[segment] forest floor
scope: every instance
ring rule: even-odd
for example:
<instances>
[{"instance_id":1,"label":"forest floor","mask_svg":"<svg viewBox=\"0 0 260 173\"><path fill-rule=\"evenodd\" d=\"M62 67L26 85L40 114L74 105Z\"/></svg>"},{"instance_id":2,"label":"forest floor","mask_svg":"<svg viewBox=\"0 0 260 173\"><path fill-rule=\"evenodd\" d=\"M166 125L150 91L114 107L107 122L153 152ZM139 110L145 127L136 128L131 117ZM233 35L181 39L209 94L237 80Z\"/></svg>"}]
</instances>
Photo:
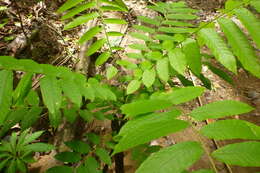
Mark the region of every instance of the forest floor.
<instances>
[{"instance_id":1,"label":"forest floor","mask_svg":"<svg viewBox=\"0 0 260 173\"><path fill-rule=\"evenodd\" d=\"M60 20L60 15L55 12L66 0L46 0L38 2L31 0L23 0L15 2L11 0L1 0L0 6L7 6L8 10L0 11L0 50L0 55L5 55L14 56L18 58L30 58L41 63L47 63L55 65L61 65L73 68L77 68L78 58L81 56L83 49L76 43L80 36L86 28L82 27L67 31L63 31L64 21ZM257 108L249 114L235 117L241 119L245 119L260 126L260 80L243 71L239 72L238 76L231 75L234 81L233 86L220 79L219 77L210 72L207 68L203 68L203 74L212 81L212 90L207 90L204 95L188 104L181 105L182 110L189 112L197 106L206 104L214 101L230 99L243 101ZM209 21L217 15L216 9L220 8L224 3L219 0L187 0L187 3L194 8L201 9L200 16L200 20ZM136 24L136 16L142 15L147 16L154 16L155 13L145 8L147 1L137 0L125 0L126 3L130 9L129 15L121 17L127 18L130 24ZM152 142L154 144L158 144L162 146L168 146L180 141L191 140L201 140L190 128L183 132L177 133ZM37 156L38 162L31 166L31 172L43 172L50 167L60 164L51 157L55 154L51 152L49 155ZM130 44L138 42L127 34L134 29L128 26L119 27L120 32L127 33L122 37L113 40L113 44L120 44L123 48ZM96 131L100 130L103 133L111 133L110 124L106 122L97 122L92 127ZM127 173L133 173L136 168L136 163L132 161L129 153L126 153L125 161L126 165L125 169ZM260 171L260 168L251 168L231 167L233 173L248 173ZM203 139L209 148L213 150L227 143L226 141L219 142ZM194 170L200 168L209 168L210 164L207 158L203 158L190 170ZM225 165L218 163L217 165L220 173L229 173L228 169ZM198 86L201 83L193 76L189 76ZM132 51L127 48L123 51L118 54L124 58L124 51ZM44 139L49 142L51 135ZM180 82L176 80L176 84L181 86ZM31 43L26 42L29 38ZM7 23L3 26L1 26L2 23ZM112 16L118 14L108 14ZM202 124L197 124L198 127Z\"/></svg>"}]
</instances>

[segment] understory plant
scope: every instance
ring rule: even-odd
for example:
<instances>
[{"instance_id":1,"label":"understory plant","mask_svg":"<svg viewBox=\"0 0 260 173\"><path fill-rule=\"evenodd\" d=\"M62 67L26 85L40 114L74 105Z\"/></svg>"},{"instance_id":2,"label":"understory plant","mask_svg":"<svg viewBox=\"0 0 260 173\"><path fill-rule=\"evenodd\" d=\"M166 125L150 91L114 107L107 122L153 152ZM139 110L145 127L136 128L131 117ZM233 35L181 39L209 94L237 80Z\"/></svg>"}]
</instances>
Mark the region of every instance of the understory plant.
<instances>
[{"instance_id":1,"label":"understory plant","mask_svg":"<svg viewBox=\"0 0 260 173\"><path fill-rule=\"evenodd\" d=\"M116 173L124 172L123 152L131 150L134 159L138 161L137 173L183 173L190 172L189 168L205 154L212 165L209 169L192 171L194 173L217 173L216 160L225 164L231 173L233 165L247 167L260 167L260 127L247 121L230 117L251 112L254 108L245 103L233 100L225 100L214 102L195 108L190 112L183 113L179 105L193 100L202 96L206 88L211 89L211 82L202 74L202 67L206 66L214 73L230 84L234 84L229 73L237 74L237 69L242 68L256 77L260 78L260 65L257 51L260 47L259 33L260 23L256 14L250 11L248 7L252 7L259 13L260 5L258 0L228 0L226 6L214 20L206 23L197 21L199 11L188 7L185 2L160 2L147 6L159 14L153 18L138 15L139 24L133 25L136 30L129 35L142 41L129 46L135 52L125 52L128 58L120 59L117 54L117 50L123 50L120 46L113 43L111 37L122 37L126 34L115 31L108 31L109 25L126 25L127 21L121 18L107 18L107 12L116 13L128 13L128 8L122 0L68 0L57 11L62 14L62 20L66 20L64 30L69 30L92 21L96 21L96 25L88 29L79 40L79 44L89 44L84 58L92 60L99 71L94 75L78 73L66 67L57 67L47 64L40 64L28 59L17 59L7 56L0 56L0 126L0 136L2 137L0 149L0 170L7 167L7 172L15 172L16 168L23 172L27 172L25 156L30 155L36 151L44 152L54 149L49 144L45 144L48 149L41 150L42 143L29 144L40 136L42 132L35 132L28 138L28 128L34 125L40 119L42 114L49 116L49 126L57 130L63 119L72 124L80 117L87 125L97 120L110 120L112 132L108 137L89 132L85 133L81 139L75 139L71 141L62 141L68 149L57 153L54 157L64 164L49 169L47 173L62 172L92 173L107 172L114 162ZM181 142L164 148L159 146L151 146L151 141L186 129L191 128L198 136L199 141L191 141ZM214 141L223 140L244 140L241 142L234 142L219 148L212 152L203 141L204 137ZM9 143L5 139L13 126L19 124L22 132L18 137L16 133L11 134ZM13 83L15 71L23 71L22 76L15 88ZM194 76L202 82L203 86L196 86L190 76ZM177 86L172 80L177 77L185 87ZM200 129L195 124L199 122L207 122ZM234 22L233 17L240 21L244 28ZM213 64L214 59L221 63L217 66ZM215 120L208 124L208 119ZM221 35L217 29L218 26L221 30ZM202 51L207 46L208 51Z\"/></svg>"}]
</instances>

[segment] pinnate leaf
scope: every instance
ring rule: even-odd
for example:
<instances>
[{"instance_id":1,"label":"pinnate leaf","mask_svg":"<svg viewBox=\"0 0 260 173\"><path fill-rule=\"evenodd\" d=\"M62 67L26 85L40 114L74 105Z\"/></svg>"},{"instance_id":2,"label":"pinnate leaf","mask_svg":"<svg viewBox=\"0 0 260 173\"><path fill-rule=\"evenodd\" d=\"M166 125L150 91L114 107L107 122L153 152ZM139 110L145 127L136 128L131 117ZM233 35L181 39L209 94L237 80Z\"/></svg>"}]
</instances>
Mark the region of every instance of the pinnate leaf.
<instances>
[{"instance_id":1,"label":"pinnate leaf","mask_svg":"<svg viewBox=\"0 0 260 173\"><path fill-rule=\"evenodd\" d=\"M128 84L127 88L127 92L126 90L127 94L131 94L138 90L140 88L141 84L141 82L137 80L133 80Z\"/></svg>"},{"instance_id":2,"label":"pinnate leaf","mask_svg":"<svg viewBox=\"0 0 260 173\"><path fill-rule=\"evenodd\" d=\"M190 115L191 116L197 120L200 121L208 119L220 118L228 116L236 115L246 113L251 111L255 108L253 108L250 106L248 104L237 101L231 100L225 100L223 101L219 101L207 104L196 109L191 112Z\"/></svg>"},{"instance_id":3,"label":"pinnate leaf","mask_svg":"<svg viewBox=\"0 0 260 173\"><path fill-rule=\"evenodd\" d=\"M252 142L246 142L231 144L220 148L212 153L212 156L218 160L230 165L234 165L248 167L248 166L253 167L259 167L260 165L260 149L259 151L260 146L260 142L250 141Z\"/></svg>"},{"instance_id":4,"label":"pinnate leaf","mask_svg":"<svg viewBox=\"0 0 260 173\"><path fill-rule=\"evenodd\" d=\"M156 153L155 153L143 162L136 172L137 173L180 173L186 169L198 160L202 156L203 152L203 150L199 143L195 142L182 142L169 147L163 149Z\"/></svg>"}]
</instances>

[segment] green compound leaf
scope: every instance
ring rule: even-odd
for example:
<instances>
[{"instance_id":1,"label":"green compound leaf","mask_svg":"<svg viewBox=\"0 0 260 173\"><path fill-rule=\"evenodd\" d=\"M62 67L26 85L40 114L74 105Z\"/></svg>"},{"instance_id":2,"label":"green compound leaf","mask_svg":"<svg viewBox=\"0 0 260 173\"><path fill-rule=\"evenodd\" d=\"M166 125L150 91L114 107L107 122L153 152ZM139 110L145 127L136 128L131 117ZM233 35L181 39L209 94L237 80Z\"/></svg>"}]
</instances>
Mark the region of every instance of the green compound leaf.
<instances>
[{"instance_id":1,"label":"green compound leaf","mask_svg":"<svg viewBox=\"0 0 260 173\"><path fill-rule=\"evenodd\" d=\"M67 0L66 3L65 3L56 11L60 13L65 11L75 6L84 0Z\"/></svg>"},{"instance_id":2,"label":"green compound leaf","mask_svg":"<svg viewBox=\"0 0 260 173\"><path fill-rule=\"evenodd\" d=\"M111 55L112 54L108 51L104 52L100 55L98 57L95 63L96 66L99 66L103 64L108 60Z\"/></svg>"},{"instance_id":3,"label":"green compound leaf","mask_svg":"<svg viewBox=\"0 0 260 173\"><path fill-rule=\"evenodd\" d=\"M189 87L185 87L174 89L169 92L166 92L160 93L157 95L153 95L152 94L151 99L156 99L167 100L173 104L177 105L178 104L184 103L192 100L202 95L205 89L201 87L195 87L191 86ZM187 94L188 93L190 94Z\"/></svg>"},{"instance_id":4,"label":"green compound leaf","mask_svg":"<svg viewBox=\"0 0 260 173\"><path fill-rule=\"evenodd\" d=\"M260 140L260 127L256 125L243 120L238 120L232 119L234 120L225 120L217 121L213 123L207 125L203 127L202 128L200 131L203 135L208 137L209 138L218 140L237 139L245 139Z\"/></svg>"},{"instance_id":5,"label":"green compound leaf","mask_svg":"<svg viewBox=\"0 0 260 173\"><path fill-rule=\"evenodd\" d=\"M106 76L109 81L111 79L118 73L118 69L116 67L112 66L111 66L107 69L106 74Z\"/></svg>"},{"instance_id":6,"label":"green compound leaf","mask_svg":"<svg viewBox=\"0 0 260 173\"><path fill-rule=\"evenodd\" d=\"M136 91L140 88L141 84L141 82L137 80L133 80L128 84L127 88L127 92L126 90L127 95L130 94L134 93Z\"/></svg>"},{"instance_id":7,"label":"green compound leaf","mask_svg":"<svg viewBox=\"0 0 260 173\"><path fill-rule=\"evenodd\" d=\"M202 68L201 57L199 45L197 44L196 40L189 38L183 42L183 51L187 60L187 63L189 67L193 73L199 76L201 72Z\"/></svg>"},{"instance_id":8,"label":"green compound leaf","mask_svg":"<svg viewBox=\"0 0 260 173\"><path fill-rule=\"evenodd\" d=\"M24 146L24 149L27 150L34 152L45 152L50 151L56 148L52 145L44 143L34 143L32 144L31 144Z\"/></svg>"},{"instance_id":9,"label":"green compound leaf","mask_svg":"<svg viewBox=\"0 0 260 173\"><path fill-rule=\"evenodd\" d=\"M133 117L137 115L153 112L155 111L164 109L169 107L173 104L170 101L166 100L153 99L151 100L145 100L137 101L127 104L123 104L125 105L121 106L122 113L127 115L127 117Z\"/></svg>"},{"instance_id":10,"label":"green compound leaf","mask_svg":"<svg viewBox=\"0 0 260 173\"><path fill-rule=\"evenodd\" d=\"M62 152L57 154L54 156L55 158L56 159L63 162L74 163L76 163L80 161L81 159L81 158L80 154L73 152L69 152L65 151L67 152Z\"/></svg>"},{"instance_id":11,"label":"green compound leaf","mask_svg":"<svg viewBox=\"0 0 260 173\"><path fill-rule=\"evenodd\" d=\"M230 165L234 165L246 167L259 167L260 165L260 149L259 151L260 146L260 142L256 142L252 141L250 142L246 142L238 143L227 145L221 148L220 148L212 153L212 156L218 160Z\"/></svg>"},{"instance_id":12,"label":"green compound leaf","mask_svg":"<svg viewBox=\"0 0 260 173\"><path fill-rule=\"evenodd\" d=\"M94 19L95 18L99 17L99 14L96 12L92 12L76 18L72 21L64 26L64 30L68 30L78 26L87 22L90 20Z\"/></svg>"},{"instance_id":13,"label":"green compound leaf","mask_svg":"<svg viewBox=\"0 0 260 173\"><path fill-rule=\"evenodd\" d=\"M115 146L114 150L114 154L120 152L124 151L135 146L149 142L154 139L182 130L189 126L190 125L186 122L181 120L174 119L174 117L178 116L180 113L180 111L176 110L169 113L151 114L140 117L133 120L128 121L124 127L123 125L122 131L118 133L120 134L117 136L122 136L122 137L119 141L119 143Z\"/></svg>"},{"instance_id":14,"label":"green compound leaf","mask_svg":"<svg viewBox=\"0 0 260 173\"><path fill-rule=\"evenodd\" d=\"M245 8L239 8L241 9L236 9L235 12L236 15L242 23L246 28L256 44L257 44L258 48L260 48L260 32L259 34L260 23L259 19L252 13L248 10ZM258 4L260 5L259 1Z\"/></svg>"},{"instance_id":15,"label":"green compound leaf","mask_svg":"<svg viewBox=\"0 0 260 173\"><path fill-rule=\"evenodd\" d=\"M167 58L163 58L163 59L157 61L156 66L157 73L159 77L162 81L167 82L169 79L169 65L168 60Z\"/></svg>"},{"instance_id":16,"label":"green compound leaf","mask_svg":"<svg viewBox=\"0 0 260 173\"><path fill-rule=\"evenodd\" d=\"M144 85L148 88L152 86L155 81L156 73L154 69L153 68L149 70L145 70L142 76L142 81Z\"/></svg>"},{"instance_id":17,"label":"green compound leaf","mask_svg":"<svg viewBox=\"0 0 260 173\"><path fill-rule=\"evenodd\" d=\"M79 44L82 44L87 41L91 39L97 34L102 31L103 28L99 26L94 26L96 27L93 27L90 29L84 34L83 35L80 39L79 42Z\"/></svg>"},{"instance_id":18,"label":"green compound leaf","mask_svg":"<svg viewBox=\"0 0 260 173\"><path fill-rule=\"evenodd\" d=\"M87 9L94 7L96 5L95 1L93 1L88 3L87 3L74 8L75 9L73 9L69 11L64 15L61 17L61 20L64 20L72 17Z\"/></svg>"},{"instance_id":19,"label":"green compound leaf","mask_svg":"<svg viewBox=\"0 0 260 173\"><path fill-rule=\"evenodd\" d=\"M185 55L180 48L176 48L172 50L170 50L168 54L171 67L177 71L179 73L183 75L185 75L185 71L186 69L187 63Z\"/></svg>"},{"instance_id":20,"label":"green compound leaf","mask_svg":"<svg viewBox=\"0 0 260 173\"><path fill-rule=\"evenodd\" d=\"M209 28L205 28L201 30L200 30L198 34L199 37L202 38L202 39L212 52L213 54L220 63L224 65L227 69L236 74L237 72L236 60L234 56L226 44L214 29Z\"/></svg>"},{"instance_id":21,"label":"green compound leaf","mask_svg":"<svg viewBox=\"0 0 260 173\"><path fill-rule=\"evenodd\" d=\"M218 20L218 21L227 38L230 45L234 53L237 57L245 69L247 70L257 77L260 78L260 62L254 51L254 49L251 45L247 38L239 28L231 19L222 18ZM260 29L260 25L259 23L259 27ZM260 45L260 40L259 43Z\"/></svg>"},{"instance_id":22,"label":"green compound leaf","mask_svg":"<svg viewBox=\"0 0 260 173\"><path fill-rule=\"evenodd\" d=\"M106 24L127 24L127 23L124 19L112 18L107 18L102 21Z\"/></svg>"},{"instance_id":23,"label":"green compound leaf","mask_svg":"<svg viewBox=\"0 0 260 173\"><path fill-rule=\"evenodd\" d=\"M95 152L95 153L100 159L101 160L105 163L109 165L113 164L112 163L109 153L109 152L104 149L100 148L97 148Z\"/></svg>"},{"instance_id":24,"label":"green compound leaf","mask_svg":"<svg viewBox=\"0 0 260 173\"><path fill-rule=\"evenodd\" d=\"M3 125L12 102L12 97L11 97L13 90L13 75L12 71L5 70L1 70L3 71L0 71L0 105L0 125Z\"/></svg>"},{"instance_id":25,"label":"green compound leaf","mask_svg":"<svg viewBox=\"0 0 260 173\"><path fill-rule=\"evenodd\" d=\"M199 160L203 153L203 150L199 143L195 142L183 142L174 145L170 147L165 148L156 153L155 153L143 162L136 172L137 173L181 173L190 166L198 160Z\"/></svg>"},{"instance_id":26,"label":"green compound leaf","mask_svg":"<svg viewBox=\"0 0 260 173\"><path fill-rule=\"evenodd\" d=\"M145 23L150 24L157 26L160 26L160 22L157 20L144 16L137 16L137 19Z\"/></svg>"},{"instance_id":27,"label":"green compound leaf","mask_svg":"<svg viewBox=\"0 0 260 173\"><path fill-rule=\"evenodd\" d=\"M66 147L67 146L74 151L78 152L82 154L87 154L90 150L91 149L89 145L86 143L82 141L78 140L74 140L66 142L65 143Z\"/></svg>"},{"instance_id":28,"label":"green compound leaf","mask_svg":"<svg viewBox=\"0 0 260 173\"><path fill-rule=\"evenodd\" d=\"M197 120L200 121L208 119L222 118L223 117L241 114L249 112L253 110L254 108L244 103L238 101L230 100L225 100L223 101L219 101L207 104L196 109L191 112L190 115L191 116Z\"/></svg>"},{"instance_id":29,"label":"green compound leaf","mask_svg":"<svg viewBox=\"0 0 260 173\"><path fill-rule=\"evenodd\" d=\"M102 39L98 40L89 47L85 55L87 56L91 56L92 55L100 49L101 49L104 44L106 43L106 39Z\"/></svg>"}]
</instances>

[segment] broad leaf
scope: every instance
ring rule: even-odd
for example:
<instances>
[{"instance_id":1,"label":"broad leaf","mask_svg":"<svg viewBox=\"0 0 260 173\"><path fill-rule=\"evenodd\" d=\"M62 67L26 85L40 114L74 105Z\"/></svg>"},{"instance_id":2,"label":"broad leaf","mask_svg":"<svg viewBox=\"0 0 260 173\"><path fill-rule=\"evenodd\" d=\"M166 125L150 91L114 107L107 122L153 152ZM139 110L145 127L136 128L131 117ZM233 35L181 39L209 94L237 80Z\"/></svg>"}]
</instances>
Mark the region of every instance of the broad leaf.
<instances>
[{"instance_id":1,"label":"broad leaf","mask_svg":"<svg viewBox=\"0 0 260 173\"><path fill-rule=\"evenodd\" d=\"M219 101L207 104L196 109L191 112L190 115L191 116L197 120L200 121L208 119L222 118L223 117L241 114L249 112L253 110L254 108L244 103L238 101L230 100L225 100L223 101Z\"/></svg>"},{"instance_id":2,"label":"broad leaf","mask_svg":"<svg viewBox=\"0 0 260 173\"><path fill-rule=\"evenodd\" d=\"M55 113L61 106L62 97L61 93L61 89L56 78L54 77L48 76L46 76L40 80L41 91L43 98L43 100L48 109L50 113Z\"/></svg>"},{"instance_id":3,"label":"broad leaf","mask_svg":"<svg viewBox=\"0 0 260 173\"><path fill-rule=\"evenodd\" d=\"M87 9L94 7L96 5L95 1L91 1L91 2L84 4L74 8L75 9L73 9L69 11L64 15L60 18L63 20L64 20L72 17Z\"/></svg>"},{"instance_id":4,"label":"broad leaf","mask_svg":"<svg viewBox=\"0 0 260 173\"><path fill-rule=\"evenodd\" d=\"M106 24L127 24L127 23L124 19L112 18L107 18L102 21Z\"/></svg>"},{"instance_id":5,"label":"broad leaf","mask_svg":"<svg viewBox=\"0 0 260 173\"><path fill-rule=\"evenodd\" d=\"M142 33L135 32L131 32L129 35L135 38L140 39L146 41L152 41L152 39L148 36Z\"/></svg>"},{"instance_id":6,"label":"broad leaf","mask_svg":"<svg viewBox=\"0 0 260 173\"><path fill-rule=\"evenodd\" d=\"M46 173L73 173L73 168L68 166L57 166L53 167L49 169L48 169Z\"/></svg>"},{"instance_id":7,"label":"broad leaf","mask_svg":"<svg viewBox=\"0 0 260 173\"><path fill-rule=\"evenodd\" d=\"M69 98L71 102L75 104L78 108L81 106L82 98L82 96L80 92L79 93L79 88L75 82L73 80L69 79L62 79L64 80L60 80L61 87L63 92L64 92L65 96Z\"/></svg>"},{"instance_id":8,"label":"broad leaf","mask_svg":"<svg viewBox=\"0 0 260 173\"><path fill-rule=\"evenodd\" d=\"M113 164L112 163L109 153L109 152L102 148L97 148L95 152L95 153L100 159L101 160L105 163L109 165Z\"/></svg>"},{"instance_id":9,"label":"broad leaf","mask_svg":"<svg viewBox=\"0 0 260 173\"><path fill-rule=\"evenodd\" d=\"M169 92L165 92L157 94L151 96L151 99L156 99L167 100L173 104L177 105L178 104L184 103L192 100L202 95L205 89L201 87L196 87L190 86L192 87L186 87L174 89L173 90ZM187 94L188 93L190 94Z\"/></svg>"},{"instance_id":10,"label":"broad leaf","mask_svg":"<svg viewBox=\"0 0 260 173\"><path fill-rule=\"evenodd\" d=\"M260 165L260 149L259 151L260 146L260 142L256 142L252 141L250 142L246 142L231 144L218 149L212 153L212 156L218 160L230 165L234 165L248 167L248 166L253 167L259 167Z\"/></svg>"},{"instance_id":11,"label":"broad leaf","mask_svg":"<svg viewBox=\"0 0 260 173\"><path fill-rule=\"evenodd\" d=\"M171 106L172 104L170 101L166 100L153 99L151 100L145 100L137 101L127 104L123 104L125 105L121 106L122 113L127 115L127 117L131 117L142 114L153 112L159 110L165 109Z\"/></svg>"},{"instance_id":12,"label":"broad leaf","mask_svg":"<svg viewBox=\"0 0 260 173\"><path fill-rule=\"evenodd\" d=\"M107 69L106 74L106 76L109 81L111 79L118 73L118 69L116 67L112 66L111 66Z\"/></svg>"},{"instance_id":13,"label":"broad leaf","mask_svg":"<svg viewBox=\"0 0 260 173\"><path fill-rule=\"evenodd\" d=\"M167 58L163 58L165 59L158 60L156 64L156 67L157 73L159 77L162 81L167 82L169 79L169 67L168 60Z\"/></svg>"},{"instance_id":14,"label":"broad leaf","mask_svg":"<svg viewBox=\"0 0 260 173\"><path fill-rule=\"evenodd\" d=\"M254 124L250 123L246 121L241 120L237 120L233 119L234 120L225 120L217 121L213 123L209 124L205 126L200 130L203 135L208 137L209 138L218 140L235 139L245 139L260 140L260 127Z\"/></svg>"},{"instance_id":15,"label":"broad leaf","mask_svg":"<svg viewBox=\"0 0 260 173\"><path fill-rule=\"evenodd\" d=\"M71 141L65 142L66 147L67 146L74 151L84 154L87 154L90 150L91 149L89 145L86 143L82 141L78 140L73 140Z\"/></svg>"},{"instance_id":16,"label":"broad leaf","mask_svg":"<svg viewBox=\"0 0 260 173\"><path fill-rule=\"evenodd\" d=\"M176 144L170 147L165 148L156 153L152 155L142 163L140 167L137 169L136 173L180 173L189 167L198 160L199 160L203 153L203 150L201 146L196 142L185 142L177 144Z\"/></svg>"},{"instance_id":17,"label":"broad leaf","mask_svg":"<svg viewBox=\"0 0 260 173\"><path fill-rule=\"evenodd\" d=\"M114 154L120 152L124 151L135 146L146 143L158 138L184 129L188 127L190 125L186 122L181 120L174 119L174 117L181 113L177 110L170 113L152 114L147 115L128 121L129 125L126 124L126 127L123 126L123 132L119 132L119 136L123 135L122 136L122 137L119 141L119 143L115 146L114 150ZM130 122L133 121L135 122Z\"/></svg>"},{"instance_id":18,"label":"broad leaf","mask_svg":"<svg viewBox=\"0 0 260 173\"><path fill-rule=\"evenodd\" d=\"M96 52L101 48L102 48L102 46L106 43L106 39L102 39L98 40L89 47L85 55L88 56L90 56Z\"/></svg>"},{"instance_id":19,"label":"broad leaf","mask_svg":"<svg viewBox=\"0 0 260 173\"><path fill-rule=\"evenodd\" d=\"M79 43L82 44L87 41L91 39L97 34L102 31L103 28L99 26L95 26L95 27L90 28L87 32L83 34L79 40Z\"/></svg>"},{"instance_id":20,"label":"broad leaf","mask_svg":"<svg viewBox=\"0 0 260 173\"><path fill-rule=\"evenodd\" d=\"M99 66L103 64L108 60L111 55L112 54L108 51L104 52L100 55L98 57L95 63L96 66Z\"/></svg>"},{"instance_id":21,"label":"broad leaf","mask_svg":"<svg viewBox=\"0 0 260 173\"><path fill-rule=\"evenodd\" d=\"M157 26L161 25L160 24L160 22L158 20L154 19L144 16L137 16L137 19L145 23L150 24Z\"/></svg>"},{"instance_id":22,"label":"broad leaf","mask_svg":"<svg viewBox=\"0 0 260 173\"><path fill-rule=\"evenodd\" d=\"M133 29L134 28L138 30L140 30L144 32L150 33L152 33L150 34L155 33L155 29L141 25L133 25Z\"/></svg>"},{"instance_id":23,"label":"broad leaf","mask_svg":"<svg viewBox=\"0 0 260 173\"><path fill-rule=\"evenodd\" d=\"M198 34L201 39L202 39L212 52L213 54L220 63L222 64L229 70L236 74L237 73L237 69L236 62L235 58L230 50L227 46L226 44L214 29L208 28L203 28L205 29L201 29Z\"/></svg>"},{"instance_id":24,"label":"broad leaf","mask_svg":"<svg viewBox=\"0 0 260 173\"><path fill-rule=\"evenodd\" d=\"M67 0L66 3L65 3L59 8L57 12L59 12L60 13L65 11L75 6L84 0Z\"/></svg>"},{"instance_id":25,"label":"broad leaf","mask_svg":"<svg viewBox=\"0 0 260 173\"><path fill-rule=\"evenodd\" d=\"M63 162L74 163L76 163L80 161L81 159L81 158L80 154L73 152L69 152L65 151L67 152L62 152L57 154L54 156L55 158L56 159Z\"/></svg>"},{"instance_id":26,"label":"broad leaf","mask_svg":"<svg viewBox=\"0 0 260 173\"><path fill-rule=\"evenodd\" d=\"M3 124L5 120L10 107L12 102L12 97L11 97L13 89L13 73L11 71L5 70L1 70L3 71L0 71L0 91L0 125L2 125Z\"/></svg>"},{"instance_id":27,"label":"broad leaf","mask_svg":"<svg viewBox=\"0 0 260 173\"><path fill-rule=\"evenodd\" d=\"M196 41L193 39L187 38L183 43L183 51L187 60L187 63L193 73L197 75L200 75L202 67L201 58L200 49Z\"/></svg>"},{"instance_id":28,"label":"broad leaf","mask_svg":"<svg viewBox=\"0 0 260 173\"><path fill-rule=\"evenodd\" d=\"M42 111L42 108L37 106L35 106L31 108L23 118L21 121L21 129L24 130L32 126L38 119L39 117L40 119L40 115Z\"/></svg>"},{"instance_id":29,"label":"broad leaf","mask_svg":"<svg viewBox=\"0 0 260 173\"><path fill-rule=\"evenodd\" d=\"M99 14L96 12L92 12L76 18L72 21L64 26L64 30L66 30L71 29L87 22L90 20L94 19L95 18L99 17Z\"/></svg>"},{"instance_id":30,"label":"broad leaf","mask_svg":"<svg viewBox=\"0 0 260 173\"><path fill-rule=\"evenodd\" d=\"M245 8L239 8L241 9L236 9L235 12L236 16L238 17L249 32L249 33L257 45L259 49L260 47L260 34L258 30L260 27L260 22L258 18L254 16L254 14L250 12L250 11Z\"/></svg>"},{"instance_id":31,"label":"broad leaf","mask_svg":"<svg viewBox=\"0 0 260 173\"><path fill-rule=\"evenodd\" d=\"M35 152L45 152L50 151L56 148L52 145L44 143L33 143L35 144L30 144L25 146L24 149Z\"/></svg>"},{"instance_id":32,"label":"broad leaf","mask_svg":"<svg viewBox=\"0 0 260 173\"><path fill-rule=\"evenodd\" d=\"M144 85L148 88L152 86L155 81L156 73L154 69L153 68L149 70L145 70L142 76L142 80Z\"/></svg>"},{"instance_id":33,"label":"broad leaf","mask_svg":"<svg viewBox=\"0 0 260 173\"><path fill-rule=\"evenodd\" d=\"M140 88L141 84L141 82L137 80L133 80L128 84L127 88L127 92L126 90L127 95L130 94L134 93L136 91Z\"/></svg>"},{"instance_id":34,"label":"broad leaf","mask_svg":"<svg viewBox=\"0 0 260 173\"><path fill-rule=\"evenodd\" d=\"M179 73L183 75L185 75L185 72L187 63L185 55L180 48L176 48L172 50L168 53L170 64L172 67L174 69Z\"/></svg>"},{"instance_id":35,"label":"broad leaf","mask_svg":"<svg viewBox=\"0 0 260 173\"><path fill-rule=\"evenodd\" d=\"M13 94L13 97L15 101L16 105L23 104L24 100L25 96L26 97L30 90L32 86L32 79L33 75L32 73L28 73L24 75L18 84Z\"/></svg>"},{"instance_id":36,"label":"broad leaf","mask_svg":"<svg viewBox=\"0 0 260 173\"><path fill-rule=\"evenodd\" d=\"M229 19L223 18L218 20L218 22L220 25L225 34L228 39L228 41L232 48L234 53L240 61L244 68L250 72L255 76L260 78L260 62L254 51L254 49L251 45L247 38L234 22L233 22ZM260 29L260 25L259 23L259 27ZM260 45L260 41L259 39L259 43ZM259 33L259 38L260 36L260 34ZM258 33L260 32L255 32Z\"/></svg>"}]
</instances>

